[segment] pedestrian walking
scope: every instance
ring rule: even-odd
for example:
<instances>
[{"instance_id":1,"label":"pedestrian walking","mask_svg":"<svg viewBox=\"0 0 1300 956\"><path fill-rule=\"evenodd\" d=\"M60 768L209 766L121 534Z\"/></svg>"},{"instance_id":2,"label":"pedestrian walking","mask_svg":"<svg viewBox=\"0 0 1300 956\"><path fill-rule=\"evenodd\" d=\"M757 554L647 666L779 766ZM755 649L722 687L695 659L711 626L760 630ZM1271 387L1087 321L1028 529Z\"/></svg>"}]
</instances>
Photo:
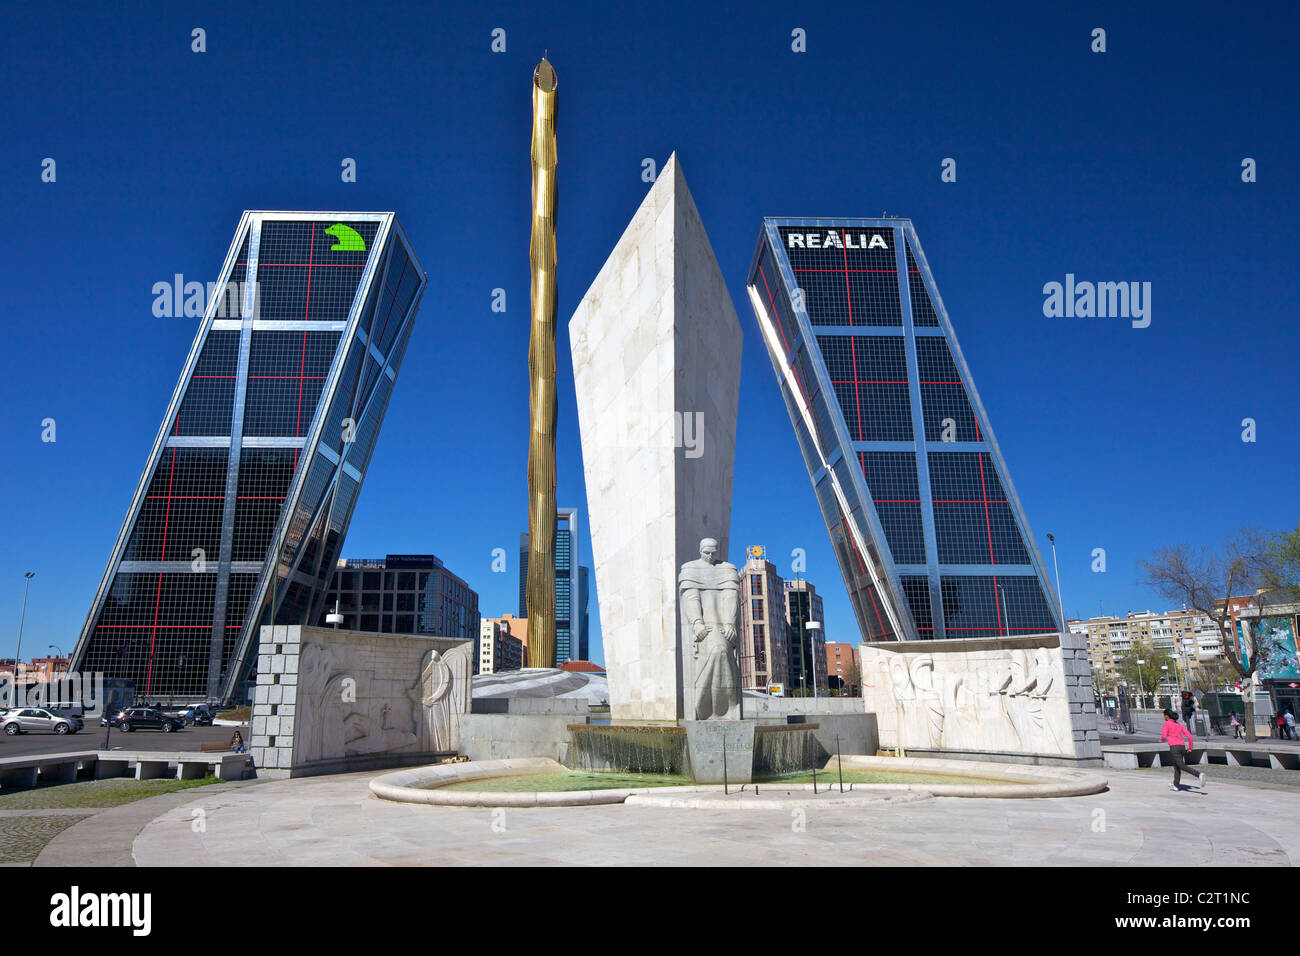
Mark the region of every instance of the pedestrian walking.
<instances>
[{"instance_id":1,"label":"pedestrian walking","mask_svg":"<svg viewBox=\"0 0 1300 956\"><path fill-rule=\"evenodd\" d=\"M1284 716L1288 737L1288 739L1296 739L1296 732L1295 717L1289 709L1285 711Z\"/></svg>"},{"instance_id":2,"label":"pedestrian walking","mask_svg":"<svg viewBox=\"0 0 1300 956\"><path fill-rule=\"evenodd\" d=\"M1181 774L1184 770L1197 776L1199 785L1203 790L1206 785L1205 773L1195 773L1186 766L1185 757L1194 745L1191 734L1179 723L1173 711L1166 708L1163 712L1166 719L1162 728L1161 741L1169 744L1171 761L1174 768L1174 774L1170 789L1176 791L1180 790Z\"/></svg>"},{"instance_id":3,"label":"pedestrian walking","mask_svg":"<svg viewBox=\"0 0 1300 956\"><path fill-rule=\"evenodd\" d=\"M1194 732L1192 721L1196 708L1196 703L1194 694L1190 691L1184 691L1182 695L1182 718L1188 732Z\"/></svg>"},{"instance_id":4,"label":"pedestrian walking","mask_svg":"<svg viewBox=\"0 0 1300 956\"><path fill-rule=\"evenodd\" d=\"M1288 730L1284 714L1278 713L1273 721L1276 731L1276 737L1279 739L1290 739L1288 735Z\"/></svg>"},{"instance_id":5,"label":"pedestrian walking","mask_svg":"<svg viewBox=\"0 0 1300 956\"><path fill-rule=\"evenodd\" d=\"M1243 735L1241 723L1238 718L1235 712L1231 714L1230 724L1233 730L1234 739L1241 739Z\"/></svg>"}]
</instances>

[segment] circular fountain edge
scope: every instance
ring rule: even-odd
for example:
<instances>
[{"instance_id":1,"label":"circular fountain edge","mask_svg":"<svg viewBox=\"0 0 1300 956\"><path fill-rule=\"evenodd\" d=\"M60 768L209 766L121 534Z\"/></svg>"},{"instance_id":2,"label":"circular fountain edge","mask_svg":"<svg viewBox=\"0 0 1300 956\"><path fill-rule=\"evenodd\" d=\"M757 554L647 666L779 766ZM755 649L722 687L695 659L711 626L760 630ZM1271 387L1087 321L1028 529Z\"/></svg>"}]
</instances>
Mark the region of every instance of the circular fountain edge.
<instances>
[{"instance_id":1,"label":"circular fountain edge","mask_svg":"<svg viewBox=\"0 0 1300 956\"><path fill-rule=\"evenodd\" d=\"M1106 778L1099 773L1064 768L949 759L845 755L831 758L824 767L828 779L814 797L803 794L814 790L812 784L760 784L757 794L748 783L732 794L724 794L720 785L691 784L686 786L551 792L521 792L450 790L440 789L450 783L520 774L564 772L570 769L550 758L518 758L433 765L404 769L375 777L368 786L379 799L416 804L471 807L542 807L617 804L652 807L769 809L818 806L847 808L942 797L978 797L1002 799L1050 798L1095 794L1107 788ZM840 763L847 769L874 769L928 771L975 778L996 778L1009 783L933 784L854 784L843 794L835 792L835 773Z\"/></svg>"}]
</instances>

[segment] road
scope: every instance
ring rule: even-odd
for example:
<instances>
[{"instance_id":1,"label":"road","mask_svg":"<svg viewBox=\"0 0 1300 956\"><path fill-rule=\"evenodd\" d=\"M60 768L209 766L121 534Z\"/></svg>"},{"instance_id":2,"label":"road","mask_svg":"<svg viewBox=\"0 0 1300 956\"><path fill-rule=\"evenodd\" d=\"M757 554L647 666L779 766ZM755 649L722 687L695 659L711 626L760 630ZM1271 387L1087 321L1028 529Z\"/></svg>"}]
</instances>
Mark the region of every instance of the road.
<instances>
[{"instance_id":1,"label":"road","mask_svg":"<svg viewBox=\"0 0 1300 956\"><path fill-rule=\"evenodd\" d=\"M111 732L107 749L158 751L198 751L200 743L220 741L228 742L236 728L219 726L207 727L191 726L168 734L155 730L137 730L128 734L115 728ZM99 727L97 720L89 722L80 733L61 736L53 734L26 734L15 737L0 734L0 757L23 756L105 749L105 728ZM248 727L239 728L246 741L248 737Z\"/></svg>"}]
</instances>

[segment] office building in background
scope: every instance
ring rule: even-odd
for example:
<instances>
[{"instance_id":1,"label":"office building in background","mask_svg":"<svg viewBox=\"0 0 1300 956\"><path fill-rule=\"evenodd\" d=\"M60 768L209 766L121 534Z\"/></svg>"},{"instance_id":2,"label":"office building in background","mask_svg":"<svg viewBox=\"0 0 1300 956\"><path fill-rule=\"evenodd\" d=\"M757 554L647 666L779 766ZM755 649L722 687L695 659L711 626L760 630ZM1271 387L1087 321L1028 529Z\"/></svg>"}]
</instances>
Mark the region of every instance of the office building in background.
<instances>
[{"instance_id":1,"label":"office building in background","mask_svg":"<svg viewBox=\"0 0 1300 956\"><path fill-rule=\"evenodd\" d=\"M588 625L588 569L578 564L579 522L577 509L560 507L557 511L557 525L555 550L556 578L556 666L570 660L586 660L589 650ZM520 533L519 552L519 616L527 619L526 588L530 548L528 532Z\"/></svg>"},{"instance_id":2,"label":"office building in background","mask_svg":"<svg viewBox=\"0 0 1300 956\"><path fill-rule=\"evenodd\" d=\"M345 629L398 634L421 634L478 641L480 634L479 596L465 581L447 569L435 555L388 555L382 559L346 559L338 561L318 622L318 626L328 626L324 618L336 608L344 619L339 626Z\"/></svg>"},{"instance_id":3,"label":"office building in background","mask_svg":"<svg viewBox=\"0 0 1300 956\"><path fill-rule=\"evenodd\" d=\"M863 641L991 637L1061 631L1055 595L911 221L904 219L770 219L765 219L746 285L852 602Z\"/></svg>"},{"instance_id":4,"label":"office building in background","mask_svg":"<svg viewBox=\"0 0 1300 956\"><path fill-rule=\"evenodd\" d=\"M137 694L155 698L241 698L256 664L259 627L265 623L314 624L321 616L330 582L427 281L393 213L246 212L239 223L101 580L72 656L75 670L134 680ZM204 298L201 283L174 290L177 303Z\"/></svg>"},{"instance_id":5,"label":"office building in background","mask_svg":"<svg viewBox=\"0 0 1300 956\"><path fill-rule=\"evenodd\" d=\"M811 583L805 580L784 581L784 607L788 628L788 656L789 682L787 694L802 693L809 695L826 693L828 675L822 598Z\"/></svg>"},{"instance_id":6,"label":"office building in background","mask_svg":"<svg viewBox=\"0 0 1300 956\"><path fill-rule=\"evenodd\" d=\"M740 637L739 647L742 688L764 690L775 684L786 685L785 692L789 694L789 651L784 582L777 572L776 566L767 561L765 549L759 546L746 549L747 561L741 570Z\"/></svg>"}]
</instances>

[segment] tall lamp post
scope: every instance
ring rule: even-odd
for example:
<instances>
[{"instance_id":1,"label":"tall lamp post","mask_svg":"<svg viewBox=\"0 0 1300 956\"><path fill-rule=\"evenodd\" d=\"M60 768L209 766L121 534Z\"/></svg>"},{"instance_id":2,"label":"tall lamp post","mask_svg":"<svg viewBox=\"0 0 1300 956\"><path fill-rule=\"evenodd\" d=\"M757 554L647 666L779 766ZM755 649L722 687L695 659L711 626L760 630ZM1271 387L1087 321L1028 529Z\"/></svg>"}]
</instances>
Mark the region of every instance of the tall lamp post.
<instances>
[{"instance_id":1,"label":"tall lamp post","mask_svg":"<svg viewBox=\"0 0 1300 956\"><path fill-rule=\"evenodd\" d=\"M1139 681L1140 705L1144 710L1146 707L1144 686L1141 671L1141 665L1146 662L1144 659L1136 659Z\"/></svg>"},{"instance_id":2,"label":"tall lamp post","mask_svg":"<svg viewBox=\"0 0 1300 956\"><path fill-rule=\"evenodd\" d=\"M812 680L814 694L814 698L818 697L815 667L815 642L814 635L808 634L808 647L812 670L811 676ZM809 620L805 623L804 627L806 632L820 630L822 626L821 622Z\"/></svg>"},{"instance_id":3,"label":"tall lamp post","mask_svg":"<svg viewBox=\"0 0 1300 956\"><path fill-rule=\"evenodd\" d=\"M35 572L27 571L24 575L25 579L24 594L18 632L14 663L14 684L15 694L17 693L19 676L19 670L21 655L21 644L25 619L25 610L31 578L35 577ZM19 704L16 698L14 703Z\"/></svg>"},{"instance_id":4,"label":"tall lamp post","mask_svg":"<svg viewBox=\"0 0 1300 956\"><path fill-rule=\"evenodd\" d=\"M1065 622L1059 574L1059 565L1057 559L1054 534L1048 533L1047 537L1051 545L1052 550L1057 592L1058 592L1058 608L1060 616L1061 627L1065 629Z\"/></svg>"}]
</instances>

